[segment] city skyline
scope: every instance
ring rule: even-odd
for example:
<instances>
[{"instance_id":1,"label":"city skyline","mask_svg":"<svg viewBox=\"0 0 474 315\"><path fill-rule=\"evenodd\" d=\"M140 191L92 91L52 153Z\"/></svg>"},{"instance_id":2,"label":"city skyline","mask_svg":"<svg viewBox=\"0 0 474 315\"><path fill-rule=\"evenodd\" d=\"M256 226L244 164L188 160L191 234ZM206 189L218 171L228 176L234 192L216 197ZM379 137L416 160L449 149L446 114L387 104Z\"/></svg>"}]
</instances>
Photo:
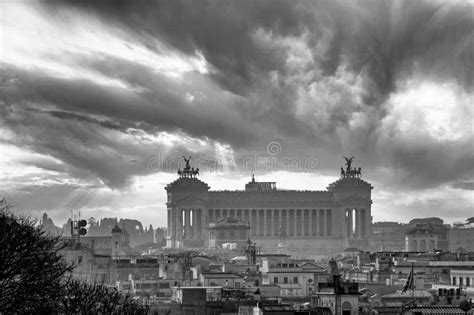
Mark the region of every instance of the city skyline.
<instances>
[{"instance_id":1,"label":"city skyline","mask_svg":"<svg viewBox=\"0 0 474 315\"><path fill-rule=\"evenodd\" d=\"M260 181L275 181L279 189L322 190L339 178L339 168L345 164L342 156L354 156L354 166L361 167L363 179L374 185L372 212L375 221L407 222L413 218L440 217L447 223L464 220L472 214L474 179L472 52L474 23L472 2L348 1L247 2L227 3L214 1L185 4L178 1L169 3L127 2L52 1L32 2L2 2L8 14L1 15L0 150L1 193L20 211L39 218L44 211L58 224L67 220L72 210L85 216L135 218L146 224L166 227L166 185L175 180L183 156L192 156L191 164L200 168L200 179L209 184L212 190L243 189L254 173Z\"/></svg>"}]
</instances>

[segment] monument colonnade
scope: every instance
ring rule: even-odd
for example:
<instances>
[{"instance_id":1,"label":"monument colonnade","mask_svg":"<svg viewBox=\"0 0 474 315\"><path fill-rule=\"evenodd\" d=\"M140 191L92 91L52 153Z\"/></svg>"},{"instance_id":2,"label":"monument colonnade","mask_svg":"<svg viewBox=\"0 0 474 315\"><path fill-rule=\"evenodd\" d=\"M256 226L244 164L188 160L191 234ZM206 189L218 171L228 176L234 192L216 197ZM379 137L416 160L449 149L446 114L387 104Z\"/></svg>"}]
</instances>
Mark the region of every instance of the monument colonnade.
<instances>
[{"instance_id":1,"label":"monument colonnade","mask_svg":"<svg viewBox=\"0 0 474 315\"><path fill-rule=\"evenodd\" d=\"M353 238L361 238L366 236L367 212L364 208L360 209L350 208L345 209L343 217L338 216L340 209L207 209L208 215L205 215L206 210L201 208L189 209L187 207L177 211L172 211L168 210L168 226L172 228L168 230L168 236L173 237L186 238L200 238L204 236L206 232L206 228L209 222L214 222L221 218L228 217L234 217L244 221L248 222L251 228L251 235L257 238L263 236L268 237L329 236L334 236L334 227L338 224L343 224L342 232L344 237ZM344 222L340 222L341 218Z\"/></svg>"}]
</instances>

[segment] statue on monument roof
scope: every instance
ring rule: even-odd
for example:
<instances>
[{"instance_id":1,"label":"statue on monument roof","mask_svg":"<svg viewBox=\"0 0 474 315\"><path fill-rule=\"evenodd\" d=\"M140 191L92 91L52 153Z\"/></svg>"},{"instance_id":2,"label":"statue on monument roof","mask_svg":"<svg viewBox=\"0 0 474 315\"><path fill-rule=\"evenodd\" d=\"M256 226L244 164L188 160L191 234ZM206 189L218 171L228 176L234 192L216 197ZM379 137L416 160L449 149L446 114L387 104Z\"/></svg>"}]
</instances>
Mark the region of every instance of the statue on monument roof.
<instances>
[{"instance_id":1,"label":"statue on monument roof","mask_svg":"<svg viewBox=\"0 0 474 315\"><path fill-rule=\"evenodd\" d=\"M191 157L190 155L188 159L186 159L186 158L183 154L183 157L185 161L186 165L184 169L190 170L188 169L192 168L190 166L190 161Z\"/></svg>"},{"instance_id":2,"label":"statue on monument roof","mask_svg":"<svg viewBox=\"0 0 474 315\"><path fill-rule=\"evenodd\" d=\"M352 158L348 158L344 156L342 157L346 160L347 170L350 171L351 169L352 159L353 161L354 156L350 157Z\"/></svg>"},{"instance_id":3,"label":"statue on monument roof","mask_svg":"<svg viewBox=\"0 0 474 315\"><path fill-rule=\"evenodd\" d=\"M350 157L350 158L343 156L344 160L345 159L347 167L345 171L342 166L341 169L341 177L344 178L357 178L361 177L361 167L355 168L353 170L352 166L352 162L354 158L354 156Z\"/></svg>"},{"instance_id":4,"label":"statue on monument roof","mask_svg":"<svg viewBox=\"0 0 474 315\"><path fill-rule=\"evenodd\" d=\"M177 172L180 178L189 178L196 177L198 174L199 176L199 168L193 169L195 168L191 168L190 164L191 156L188 157L190 158L186 158L183 154L183 156L185 163L185 167L181 170L179 167Z\"/></svg>"}]
</instances>

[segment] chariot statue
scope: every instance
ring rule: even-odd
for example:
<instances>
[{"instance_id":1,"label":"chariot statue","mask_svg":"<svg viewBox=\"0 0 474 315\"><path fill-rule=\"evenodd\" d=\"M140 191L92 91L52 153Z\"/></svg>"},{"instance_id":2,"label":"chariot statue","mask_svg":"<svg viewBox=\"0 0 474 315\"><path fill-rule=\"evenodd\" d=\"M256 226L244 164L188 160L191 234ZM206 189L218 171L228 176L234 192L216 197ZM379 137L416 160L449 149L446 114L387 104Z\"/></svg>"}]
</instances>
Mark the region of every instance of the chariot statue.
<instances>
[{"instance_id":1,"label":"chariot statue","mask_svg":"<svg viewBox=\"0 0 474 315\"><path fill-rule=\"evenodd\" d=\"M178 172L177 172L180 178L192 178L197 176L198 174L199 176L199 168L193 169L190 165L191 156L188 157L190 158L185 158L187 157L183 156L185 163L185 167L182 169L178 169Z\"/></svg>"},{"instance_id":2,"label":"chariot statue","mask_svg":"<svg viewBox=\"0 0 474 315\"><path fill-rule=\"evenodd\" d=\"M191 157L190 155L188 159L187 160L185 156L183 156L184 160L186 164L184 169L187 170L188 170L192 167L190 167L190 161Z\"/></svg>"},{"instance_id":3,"label":"chariot statue","mask_svg":"<svg viewBox=\"0 0 474 315\"><path fill-rule=\"evenodd\" d=\"M344 178L357 178L361 177L361 167L356 168L352 168L352 162L354 158L354 156L350 157L350 158L343 156L346 162L345 165L347 166L345 171L343 167L341 167L341 177Z\"/></svg>"},{"instance_id":4,"label":"chariot statue","mask_svg":"<svg viewBox=\"0 0 474 315\"><path fill-rule=\"evenodd\" d=\"M344 156L342 157L346 160L347 170L346 168L346 173L350 173L351 169L352 159L353 161L354 156L350 157L352 158L348 158Z\"/></svg>"}]
</instances>

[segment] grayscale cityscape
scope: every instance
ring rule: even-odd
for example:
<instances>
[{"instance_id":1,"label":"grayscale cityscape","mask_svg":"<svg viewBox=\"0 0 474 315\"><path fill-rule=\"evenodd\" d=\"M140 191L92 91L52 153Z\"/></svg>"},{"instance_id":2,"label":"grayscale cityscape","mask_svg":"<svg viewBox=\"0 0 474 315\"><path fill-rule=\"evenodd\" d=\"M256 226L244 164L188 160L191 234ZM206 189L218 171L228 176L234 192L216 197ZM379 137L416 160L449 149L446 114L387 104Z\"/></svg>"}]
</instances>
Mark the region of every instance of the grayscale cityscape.
<instances>
[{"instance_id":1,"label":"grayscale cityscape","mask_svg":"<svg viewBox=\"0 0 474 315\"><path fill-rule=\"evenodd\" d=\"M78 314L235 315L474 314L474 1L464 0L294 0L196 0L116 0L0 1L0 314Z\"/></svg>"}]
</instances>

